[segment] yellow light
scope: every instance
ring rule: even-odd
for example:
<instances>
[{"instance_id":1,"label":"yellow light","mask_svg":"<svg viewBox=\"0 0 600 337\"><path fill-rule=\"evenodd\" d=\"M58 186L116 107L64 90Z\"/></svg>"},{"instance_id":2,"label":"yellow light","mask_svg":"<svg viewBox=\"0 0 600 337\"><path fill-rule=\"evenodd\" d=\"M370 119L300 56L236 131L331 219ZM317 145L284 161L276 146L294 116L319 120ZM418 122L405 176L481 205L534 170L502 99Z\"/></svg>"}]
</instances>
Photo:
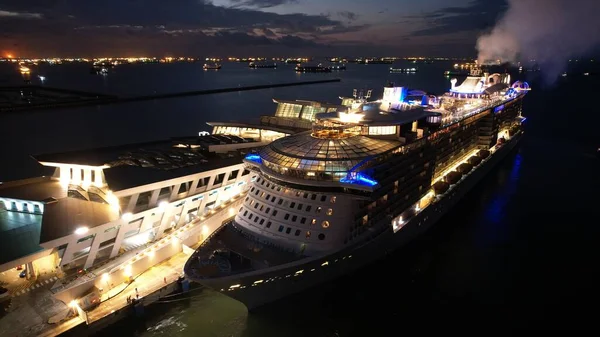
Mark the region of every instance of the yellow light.
<instances>
[{"instance_id":1,"label":"yellow light","mask_svg":"<svg viewBox=\"0 0 600 337\"><path fill-rule=\"evenodd\" d=\"M132 275L132 270L131 265L127 265L124 270L124 276L129 277Z\"/></svg>"},{"instance_id":2,"label":"yellow light","mask_svg":"<svg viewBox=\"0 0 600 337\"><path fill-rule=\"evenodd\" d=\"M75 308L79 305L78 304L76 300L72 300L69 304L69 305L71 308Z\"/></svg>"},{"instance_id":3,"label":"yellow light","mask_svg":"<svg viewBox=\"0 0 600 337\"><path fill-rule=\"evenodd\" d=\"M150 250L148 253L148 257L151 258L152 258L156 255L155 254L154 250Z\"/></svg>"},{"instance_id":4,"label":"yellow light","mask_svg":"<svg viewBox=\"0 0 600 337\"><path fill-rule=\"evenodd\" d=\"M346 123L357 123L361 121L363 117L363 115L362 114L354 113L348 113L340 112L339 114L339 118L341 122Z\"/></svg>"},{"instance_id":5,"label":"yellow light","mask_svg":"<svg viewBox=\"0 0 600 337\"><path fill-rule=\"evenodd\" d=\"M73 232L77 235L82 235L88 232L89 230L89 228L84 226L80 227L79 227Z\"/></svg>"},{"instance_id":6,"label":"yellow light","mask_svg":"<svg viewBox=\"0 0 600 337\"><path fill-rule=\"evenodd\" d=\"M102 276L102 280L104 281L108 281L109 277L108 273L104 273Z\"/></svg>"}]
</instances>

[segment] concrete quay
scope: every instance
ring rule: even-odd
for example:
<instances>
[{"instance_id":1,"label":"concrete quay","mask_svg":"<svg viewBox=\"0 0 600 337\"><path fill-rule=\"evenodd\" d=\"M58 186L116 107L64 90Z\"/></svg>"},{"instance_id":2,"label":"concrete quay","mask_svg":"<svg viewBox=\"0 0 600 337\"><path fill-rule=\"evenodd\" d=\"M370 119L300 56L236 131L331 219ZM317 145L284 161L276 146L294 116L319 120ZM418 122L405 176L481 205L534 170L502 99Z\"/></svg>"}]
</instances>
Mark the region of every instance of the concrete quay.
<instances>
[{"instance_id":1,"label":"concrete quay","mask_svg":"<svg viewBox=\"0 0 600 337\"><path fill-rule=\"evenodd\" d=\"M243 202L246 192L242 192L235 197L225 201L203 216L183 226L164 238L150 245L119 265L93 279L82 282L74 282L72 287L66 287L53 295L48 288L40 298L42 300L55 302L53 314L39 315L43 319L51 316L65 317L58 323L52 324L43 321L32 330L24 321L21 327L12 327L4 333L17 336L57 336L81 325L86 326L77 328L90 334L103 328L136 312L133 304L127 301L127 298L137 299L137 306L147 306L168 295L181 291L180 279L183 275L183 268L188 258L199 245L207 239L225 222L229 221ZM101 289L100 304L90 310L83 310L79 299L94 288ZM3 325L9 320L4 316L0 321ZM20 319L14 315L9 319L16 322ZM61 303L68 303L68 306Z\"/></svg>"}]
</instances>

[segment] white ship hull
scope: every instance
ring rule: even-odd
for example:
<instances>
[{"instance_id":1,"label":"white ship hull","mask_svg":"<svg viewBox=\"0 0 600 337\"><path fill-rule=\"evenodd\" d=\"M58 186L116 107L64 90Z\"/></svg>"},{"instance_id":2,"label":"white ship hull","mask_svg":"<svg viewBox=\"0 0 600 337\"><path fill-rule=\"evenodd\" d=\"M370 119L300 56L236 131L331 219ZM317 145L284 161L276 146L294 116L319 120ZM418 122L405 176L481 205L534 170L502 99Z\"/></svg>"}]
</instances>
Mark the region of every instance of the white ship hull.
<instances>
[{"instance_id":1,"label":"white ship hull","mask_svg":"<svg viewBox=\"0 0 600 337\"><path fill-rule=\"evenodd\" d=\"M410 219L398 232L394 233L390 224L389 229L373 237L371 241L342 250L330 255L304 259L293 263L249 273L219 278L197 280L201 283L241 302L250 310L299 292L349 273L382 258L410 241L430 228L503 159L517 145L522 135L521 131L509 140L489 157L463 178L435 203L425 208L419 213Z\"/></svg>"}]
</instances>

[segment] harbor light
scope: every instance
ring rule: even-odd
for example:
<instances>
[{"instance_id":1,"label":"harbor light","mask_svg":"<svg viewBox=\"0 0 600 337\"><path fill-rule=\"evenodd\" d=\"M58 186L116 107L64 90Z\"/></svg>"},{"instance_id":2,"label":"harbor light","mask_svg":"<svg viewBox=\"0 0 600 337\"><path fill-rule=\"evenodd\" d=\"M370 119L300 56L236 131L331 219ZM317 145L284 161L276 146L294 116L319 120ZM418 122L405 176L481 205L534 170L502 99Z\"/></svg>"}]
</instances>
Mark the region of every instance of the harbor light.
<instances>
[{"instance_id":1,"label":"harbor light","mask_svg":"<svg viewBox=\"0 0 600 337\"><path fill-rule=\"evenodd\" d=\"M79 227L73 232L77 235L82 235L88 232L89 230L89 228L84 226L80 226L82 227Z\"/></svg>"}]
</instances>

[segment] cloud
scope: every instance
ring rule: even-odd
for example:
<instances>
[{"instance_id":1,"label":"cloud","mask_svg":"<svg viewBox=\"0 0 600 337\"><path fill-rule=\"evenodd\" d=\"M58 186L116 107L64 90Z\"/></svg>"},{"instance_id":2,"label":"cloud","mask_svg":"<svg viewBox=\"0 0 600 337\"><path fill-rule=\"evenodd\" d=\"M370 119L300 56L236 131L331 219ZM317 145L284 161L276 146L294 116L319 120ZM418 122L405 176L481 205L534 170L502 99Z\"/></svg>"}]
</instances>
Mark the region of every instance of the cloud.
<instances>
[{"instance_id":1,"label":"cloud","mask_svg":"<svg viewBox=\"0 0 600 337\"><path fill-rule=\"evenodd\" d=\"M336 14L340 17L349 21L355 21L357 18L358 20L358 15L356 13L348 11L340 11Z\"/></svg>"},{"instance_id":2,"label":"cloud","mask_svg":"<svg viewBox=\"0 0 600 337\"><path fill-rule=\"evenodd\" d=\"M410 34L414 36L428 36L448 34L463 32L472 32L476 33L489 28L493 26L499 16L503 14L508 7L506 0L472 0L466 7L445 7L432 12L424 13L420 15L415 15L404 17L410 19L414 19L423 27L417 29Z\"/></svg>"},{"instance_id":3,"label":"cloud","mask_svg":"<svg viewBox=\"0 0 600 337\"><path fill-rule=\"evenodd\" d=\"M239 7L262 8L269 8L286 4L294 4L298 3L298 0L230 0L234 5L234 7Z\"/></svg>"},{"instance_id":4,"label":"cloud","mask_svg":"<svg viewBox=\"0 0 600 337\"><path fill-rule=\"evenodd\" d=\"M0 10L0 18L8 18L29 19L41 19L43 16L39 13L19 12Z\"/></svg>"},{"instance_id":5,"label":"cloud","mask_svg":"<svg viewBox=\"0 0 600 337\"><path fill-rule=\"evenodd\" d=\"M1 13L36 13L37 20L29 20L25 24L14 15L0 21L0 45L15 47L17 53L35 56L61 55L86 56L100 52L131 53L138 54L143 53L160 56L166 53L190 53L203 55L235 52L237 44L272 47L276 52L279 45L288 48L315 48L335 44L335 34L354 32L367 28L367 25L356 25L346 21L356 17L345 12L345 20L320 15L294 14L279 14L259 10L266 7L293 2L284 0L240 0L238 3L261 8L219 7L210 1L190 0L165 1L161 0L130 1L116 0L92 1L68 0L55 1L39 0L0 0Z\"/></svg>"}]
</instances>

